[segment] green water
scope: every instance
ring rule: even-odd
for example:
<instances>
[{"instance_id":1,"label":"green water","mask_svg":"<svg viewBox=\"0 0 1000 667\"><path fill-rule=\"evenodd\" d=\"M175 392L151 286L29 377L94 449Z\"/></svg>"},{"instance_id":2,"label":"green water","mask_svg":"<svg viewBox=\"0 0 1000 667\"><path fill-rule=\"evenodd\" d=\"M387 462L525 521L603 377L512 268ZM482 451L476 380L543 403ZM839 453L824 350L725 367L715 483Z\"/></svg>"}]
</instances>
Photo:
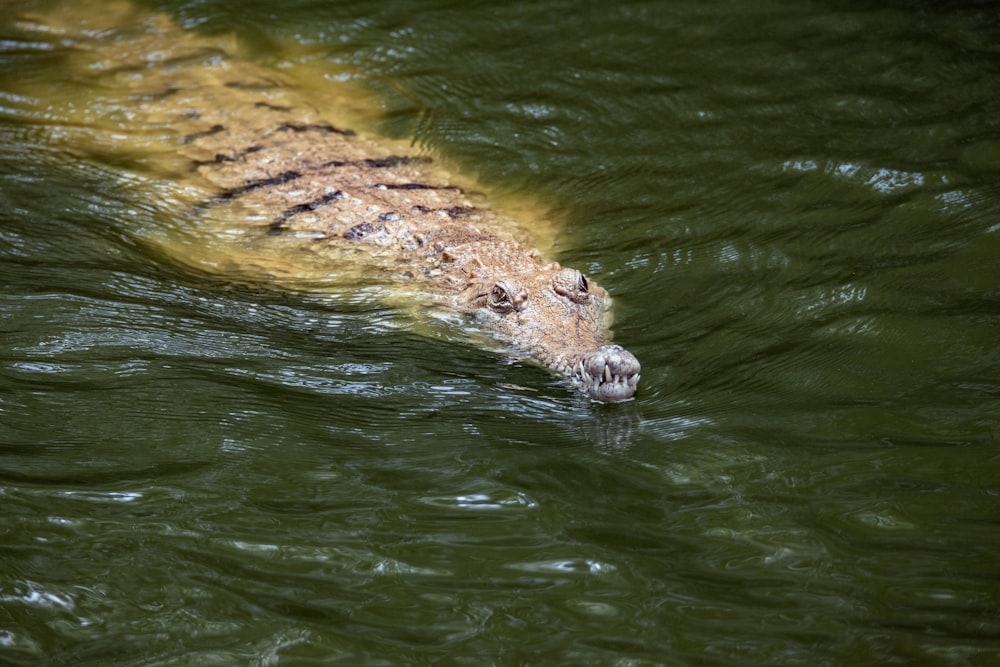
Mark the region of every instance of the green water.
<instances>
[{"instance_id":1,"label":"green water","mask_svg":"<svg viewBox=\"0 0 1000 667\"><path fill-rule=\"evenodd\" d=\"M60 41L24 31L13 17L41 5L6 2L0 23L0 660L13 665L854 665L858 664L995 665L1000 656L1000 6L986 2L672 2L603 4L546 0L534 3L198 2L157 4L192 31L239 33L266 60L281 62L280 44L292 38L327 52L331 66L360 70L387 109L386 134L417 137L505 192L530 195L565 212L570 223L558 240L559 261L585 270L616 296L616 337L644 363L638 399L626 405L592 406L548 373L441 335L426 337L378 303L228 285L177 266L126 231L158 222L163 202L136 200L109 165L74 158L49 131L44 99L22 94L24 81L60 84Z\"/></svg>"}]
</instances>

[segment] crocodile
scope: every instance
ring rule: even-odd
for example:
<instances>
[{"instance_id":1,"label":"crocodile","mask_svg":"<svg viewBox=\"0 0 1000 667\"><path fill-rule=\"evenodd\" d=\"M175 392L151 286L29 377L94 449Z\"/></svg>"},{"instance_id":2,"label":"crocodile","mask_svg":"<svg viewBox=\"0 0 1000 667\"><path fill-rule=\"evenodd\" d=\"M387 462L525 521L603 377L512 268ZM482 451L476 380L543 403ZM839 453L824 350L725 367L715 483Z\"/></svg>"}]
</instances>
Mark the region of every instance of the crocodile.
<instances>
[{"instance_id":1,"label":"crocodile","mask_svg":"<svg viewBox=\"0 0 1000 667\"><path fill-rule=\"evenodd\" d=\"M577 270L547 259L518 233L519 225L446 169L437 156L418 151L399 151L394 143L343 125L322 102L280 72L240 55L234 42L184 31L169 18L112 1L96 13L81 11L61 23L49 17L33 17L24 24L58 37L71 54L67 60L106 91L120 90L130 107L124 139L113 139L135 154L134 137L143 133L169 136L161 150L182 177L208 194L192 206L191 219L239 220L263 239L300 244L335 265L348 255L359 256L377 272L415 292L435 306L443 306L470 319L502 345L572 382L596 402L619 402L634 397L641 369L635 355L610 340L610 299L607 292Z\"/></svg>"}]
</instances>

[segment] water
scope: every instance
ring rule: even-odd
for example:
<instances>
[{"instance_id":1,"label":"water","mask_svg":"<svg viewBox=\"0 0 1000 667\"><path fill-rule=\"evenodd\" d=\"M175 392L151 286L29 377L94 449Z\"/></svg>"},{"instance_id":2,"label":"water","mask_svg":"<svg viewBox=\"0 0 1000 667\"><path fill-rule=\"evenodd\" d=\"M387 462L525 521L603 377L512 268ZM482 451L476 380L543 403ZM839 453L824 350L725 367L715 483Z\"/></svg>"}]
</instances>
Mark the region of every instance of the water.
<instances>
[{"instance_id":1,"label":"water","mask_svg":"<svg viewBox=\"0 0 1000 667\"><path fill-rule=\"evenodd\" d=\"M135 166L79 157L48 97L76 85L59 61L60 45L15 26L14 15L45 9L39 2L7 3L0 25L0 323L0 659L16 665L597 664L642 665L995 664L1000 654L1000 264L1000 14L995 3L698 2L586 4L548 1L524 5L425 3L158 3L190 31L239 34L264 61L294 69L303 59L358 73L387 113L381 131L438 149L500 192L552 205L569 221L554 241L559 260L590 273L616 297L616 335L644 364L638 400L625 405L591 406L546 372L476 347L370 298L235 284L180 266L150 240L185 220L180 193L160 182L154 198L121 178Z\"/></svg>"}]
</instances>

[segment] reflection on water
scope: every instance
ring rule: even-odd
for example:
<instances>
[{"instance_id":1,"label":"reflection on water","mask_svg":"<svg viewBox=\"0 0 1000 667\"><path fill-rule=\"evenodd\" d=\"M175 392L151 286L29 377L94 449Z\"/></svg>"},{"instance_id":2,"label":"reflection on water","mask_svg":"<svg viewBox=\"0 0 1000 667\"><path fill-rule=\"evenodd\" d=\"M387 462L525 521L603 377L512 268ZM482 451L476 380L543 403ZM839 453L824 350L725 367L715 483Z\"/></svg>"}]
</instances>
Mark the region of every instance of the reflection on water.
<instances>
[{"instance_id":1,"label":"reflection on water","mask_svg":"<svg viewBox=\"0 0 1000 667\"><path fill-rule=\"evenodd\" d=\"M12 664L425 664L988 664L998 647L1000 328L998 317L998 16L991 3L789 4L619 3L608 6L372 3L249 3L169 3L178 22L207 36L235 31L268 63L297 78L362 81L380 96L386 133L426 142L514 199L537 198L569 221L552 242L560 261L585 269L616 296L616 336L643 360L643 384L634 403L595 406L536 367L456 341L449 326L379 304L379 285L365 279L329 290L308 279L291 289L206 276L190 266L221 261L189 230L191 203L205 197L168 173L149 174L147 154L157 137L128 138L129 99L99 109L60 61L67 44L14 23L14 15L45 11L41 3L22 1L0 19L0 327L0 660ZM110 160L83 124L67 123L67 94L90 124L120 123L129 158Z\"/></svg>"}]
</instances>

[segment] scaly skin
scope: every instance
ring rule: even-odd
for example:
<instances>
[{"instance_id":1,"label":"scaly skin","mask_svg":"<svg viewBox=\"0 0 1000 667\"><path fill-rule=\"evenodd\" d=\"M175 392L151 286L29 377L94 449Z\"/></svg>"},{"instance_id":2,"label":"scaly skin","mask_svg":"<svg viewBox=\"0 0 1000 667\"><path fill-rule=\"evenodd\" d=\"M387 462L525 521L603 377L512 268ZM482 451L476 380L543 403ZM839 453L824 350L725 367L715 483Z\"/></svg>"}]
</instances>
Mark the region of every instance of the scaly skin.
<instances>
[{"instance_id":1,"label":"scaly skin","mask_svg":"<svg viewBox=\"0 0 1000 667\"><path fill-rule=\"evenodd\" d=\"M197 215L245 219L275 237L296 239L332 261L347 249L363 250L378 271L419 287L429 298L473 317L496 338L574 382L594 400L612 402L633 397L641 368L633 354L610 342L608 293L576 271L546 260L516 237L517 223L477 202L428 156L396 154L387 144L336 125L313 107L310 99L275 72L236 57L224 43L184 32L167 19L114 2L115 25L64 29L103 87L127 91L132 106L133 131L153 129L173 135L174 152L216 195L200 205Z\"/></svg>"}]
</instances>

